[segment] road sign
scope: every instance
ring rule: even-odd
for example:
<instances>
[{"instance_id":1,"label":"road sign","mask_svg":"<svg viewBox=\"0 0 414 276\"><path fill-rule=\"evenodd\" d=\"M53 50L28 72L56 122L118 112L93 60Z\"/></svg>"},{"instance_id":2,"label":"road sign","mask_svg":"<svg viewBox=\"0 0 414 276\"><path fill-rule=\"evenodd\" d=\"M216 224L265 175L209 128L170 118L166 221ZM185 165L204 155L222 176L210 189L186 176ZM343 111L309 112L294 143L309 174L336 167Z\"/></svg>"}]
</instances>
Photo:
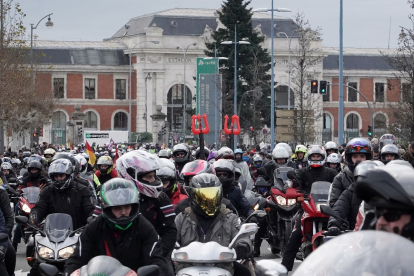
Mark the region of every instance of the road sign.
<instances>
[{"instance_id":1,"label":"road sign","mask_svg":"<svg viewBox=\"0 0 414 276\"><path fill-rule=\"evenodd\" d=\"M262 130L264 135L266 135L268 132L268 130L266 129L264 129Z\"/></svg>"},{"instance_id":2,"label":"road sign","mask_svg":"<svg viewBox=\"0 0 414 276\"><path fill-rule=\"evenodd\" d=\"M226 140L226 133L225 135L224 130L219 130L219 141L221 142L225 142Z\"/></svg>"}]
</instances>

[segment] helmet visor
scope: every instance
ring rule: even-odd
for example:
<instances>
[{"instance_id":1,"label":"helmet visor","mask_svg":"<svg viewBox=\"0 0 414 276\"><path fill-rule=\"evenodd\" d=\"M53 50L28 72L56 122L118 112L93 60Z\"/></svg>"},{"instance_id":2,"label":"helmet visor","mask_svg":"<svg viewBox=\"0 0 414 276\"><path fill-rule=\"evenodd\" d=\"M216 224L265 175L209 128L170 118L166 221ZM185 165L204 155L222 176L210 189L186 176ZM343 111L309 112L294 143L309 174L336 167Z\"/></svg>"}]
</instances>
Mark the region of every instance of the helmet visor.
<instances>
[{"instance_id":1,"label":"helmet visor","mask_svg":"<svg viewBox=\"0 0 414 276\"><path fill-rule=\"evenodd\" d=\"M131 204L138 203L138 193L136 188L129 185L127 186L122 184L114 183L113 185L104 187L101 193L103 208L115 206L119 206ZM119 187L115 186L119 185Z\"/></svg>"},{"instance_id":2,"label":"helmet visor","mask_svg":"<svg viewBox=\"0 0 414 276\"><path fill-rule=\"evenodd\" d=\"M194 194L194 200L197 205L209 216L214 216L214 215L220 207L221 206L222 190L221 186L216 187L198 188L193 188L192 190Z\"/></svg>"}]
</instances>

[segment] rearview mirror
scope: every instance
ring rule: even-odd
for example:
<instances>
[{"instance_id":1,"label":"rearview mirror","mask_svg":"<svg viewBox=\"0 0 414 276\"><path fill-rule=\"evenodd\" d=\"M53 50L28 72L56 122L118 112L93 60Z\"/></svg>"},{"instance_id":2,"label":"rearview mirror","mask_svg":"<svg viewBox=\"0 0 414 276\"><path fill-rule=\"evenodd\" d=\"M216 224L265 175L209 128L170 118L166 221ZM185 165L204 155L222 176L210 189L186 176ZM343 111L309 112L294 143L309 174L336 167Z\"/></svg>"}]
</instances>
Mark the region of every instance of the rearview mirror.
<instances>
[{"instance_id":1,"label":"rearview mirror","mask_svg":"<svg viewBox=\"0 0 414 276\"><path fill-rule=\"evenodd\" d=\"M330 207L326 205L320 205L320 209L322 214L334 217L337 217L337 215L334 210Z\"/></svg>"},{"instance_id":2,"label":"rearview mirror","mask_svg":"<svg viewBox=\"0 0 414 276\"><path fill-rule=\"evenodd\" d=\"M156 265L147 265L149 266L144 266L139 268L137 271L137 275L142 276L156 276L160 275L160 270L158 266Z\"/></svg>"},{"instance_id":3,"label":"rearview mirror","mask_svg":"<svg viewBox=\"0 0 414 276\"><path fill-rule=\"evenodd\" d=\"M59 272L59 270L54 266L49 264L41 263L39 266L39 271L40 275L45 276L57 276Z\"/></svg>"},{"instance_id":4,"label":"rearview mirror","mask_svg":"<svg viewBox=\"0 0 414 276\"><path fill-rule=\"evenodd\" d=\"M229 245L229 248L232 248L237 240L244 237L253 235L254 234L258 231L259 228L257 224L253 223L246 223L241 225L241 228L237 235L235 236Z\"/></svg>"}]
</instances>

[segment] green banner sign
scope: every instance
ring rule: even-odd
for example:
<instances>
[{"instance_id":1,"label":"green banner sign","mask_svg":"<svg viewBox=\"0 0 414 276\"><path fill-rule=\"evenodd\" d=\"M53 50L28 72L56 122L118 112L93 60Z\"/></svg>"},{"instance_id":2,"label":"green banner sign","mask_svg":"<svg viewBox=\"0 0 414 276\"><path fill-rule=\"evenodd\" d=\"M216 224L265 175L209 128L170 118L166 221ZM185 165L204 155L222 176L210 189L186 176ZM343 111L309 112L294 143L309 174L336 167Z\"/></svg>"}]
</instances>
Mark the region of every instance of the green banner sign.
<instances>
[{"instance_id":1,"label":"green banner sign","mask_svg":"<svg viewBox=\"0 0 414 276\"><path fill-rule=\"evenodd\" d=\"M197 114L200 112L199 107L200 94L199 89L199 84L200 74L218 74L219 70L218 61L218 59L209 59L207 60L203 58L197 58L197 70L196 91L196 99L197 105L196 110Z\"/></svg>"}]
</instances>

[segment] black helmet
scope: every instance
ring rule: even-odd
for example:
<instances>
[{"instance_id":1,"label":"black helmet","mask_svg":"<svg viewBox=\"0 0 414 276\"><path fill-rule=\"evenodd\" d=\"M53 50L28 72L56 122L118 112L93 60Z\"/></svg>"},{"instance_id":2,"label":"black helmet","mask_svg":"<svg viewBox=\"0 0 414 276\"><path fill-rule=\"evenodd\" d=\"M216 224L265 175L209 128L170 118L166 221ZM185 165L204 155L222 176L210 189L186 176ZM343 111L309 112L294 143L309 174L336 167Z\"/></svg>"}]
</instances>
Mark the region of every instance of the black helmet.
<instances>
[{"instance_id":1,"label":"black helmet","mask_svg":"<svg viewBox=\"0 0 414 276\"><path fill-rule=\"evenodd\" d=\"M35 179L40 176L42 168L42 164L38 161L37 160L33 160L29 163L28 168L29 178L34 179ZM35 169L38 170L34 173L31 172L31 169Z\"/></svg>"},{"instance_id":2,"label":"black helmet","mask_svg":"<svg viewBox=\"0 0 414 276\"><path fill-rule=\"evenodd\" d=\"M397 146L393 144L386 144L381 150L381 161L385 164L386 164L392 160L386 160L385 157L387 155L393 155L395 156L394 160L396 160L400 159L399 150Z\"/></svg>"},{"instance_id":3,"label":"black helmet","mask_svg":"<svg viewBox=\"0 0 414 276\"><path fill-rule=\"evenodd\" d=\"M168 186L166 187L163 187L162 191L168 195L174 193L177 188L176 181L176 171L174 163L171 160L163 158L159 158L160 167L157 171L156 169L156 174L163 182L163 186L164 186L164 182L169 181Z\"/></svg>"},{"instance_id":4,"label":"black helmet","mask_svg":"<svg viewBox=\"0 0 414 276\"><path fill-rule=\"evenodd\" d=\"M215 216L220 209L223 195L222 186L219 179L213 174L203 173L198 175L194 176L190 182L190 186L187 191L189 194L190 201L190 205L192 209L196 214L201 215L205 217L211 217Z\"/></svg>"},{"instance_id":5,"label":"black helmet","mask_svg":"<svg viewBox=\"0 0 414 276\"><path fill-rule=\"evenodd\" d=\"M206 147L204 147L204 157L205 159L203 160L207 160L208 157L210 153L210 150ZM196 150L196 151L195 155L196 159L200 159L200 148L199 146Z\"/></svg>"},{"instance_id":6,"label":"black helmet","mask_svg":"<svg viewBox=\"0 0 414 276\"><path fill-rule=\"evenodd\" d=\"M213 166L220 181L223 185L223 190L228 190L232 186L235 179L235 171L234 160L220 159L213 163Z\"/></svg>"},{"instance_id":7,"label":"black helmet","mask_svg":"<svg viewBox=\"0 0 414 276\"><path fill-rule=\"evenodd\" d=\"M373 207L390 210L397 210L406 213L411 214L411 220L402 230L402 235L412 240L414 239L414 191L413 187L414 169L406 166L397 165L374 168L366 172L364 176L359 177L356 183L355 188L356 195Z\"/></svg>"},{"instance_id":8,"label":"black helmet","mask_svg":"<svg viewBox=\"0 0 414 276\"><path fill-rule=\"evenodd\" d=\"M190 152L188 148L185 144L178 144L173 147L173 157L175 162L178 163L184 163L189 161L190 156ZM182 153L184 153L184 156L182 156Z\"/></svg>"},{"instance_id":9,"label":"black helmet","mask_svg":"<svg viewBox=\"0 0 414 276\"><path fill-rule=\"evenodd\" d=\"M56 189L60 190L64 190L69 187L70 184L73 178L73 167L69 160L65 159L59 159L54 161L53 161L50 166L48 172L52 181L52 183ZM65 174L66 176L67 177L63 180L55 180L55 175L61 175L59 174Z\"/></svg>"},{"instance_id":10,"label":"black helmet","mask_svg":"<svg viewBox=\"0 0 414 276\"><path fill-rule=\"evenodd\" d=\"M51 162L53 162L56 160L61 159L65 159L69 160L73 167L73 170L75 174L75 176L77 176L79 172L79 164L75 157L72 154L64 152L57 152L53 157Z\"/></svg>"},{"instance_id":11,"label":"black helmet","mask_svg":"<svg viewBox=\"0 0 414 276\"><path fill-rule=\"evenodd\" d=\"M103 184L101 190L101 196L100 194L102 213L103 217L110 227L122 230L127 230L131 226L133 222L137 217L139 213L139 203L138 192L137 188L134 183L130 180L125 179L121 178L112 178ZM113 215L111 207L118 206L122 206L124 205L131 205L131 211L128 217L123 217L117 218Z\"/></svg>"}]
</instances>

